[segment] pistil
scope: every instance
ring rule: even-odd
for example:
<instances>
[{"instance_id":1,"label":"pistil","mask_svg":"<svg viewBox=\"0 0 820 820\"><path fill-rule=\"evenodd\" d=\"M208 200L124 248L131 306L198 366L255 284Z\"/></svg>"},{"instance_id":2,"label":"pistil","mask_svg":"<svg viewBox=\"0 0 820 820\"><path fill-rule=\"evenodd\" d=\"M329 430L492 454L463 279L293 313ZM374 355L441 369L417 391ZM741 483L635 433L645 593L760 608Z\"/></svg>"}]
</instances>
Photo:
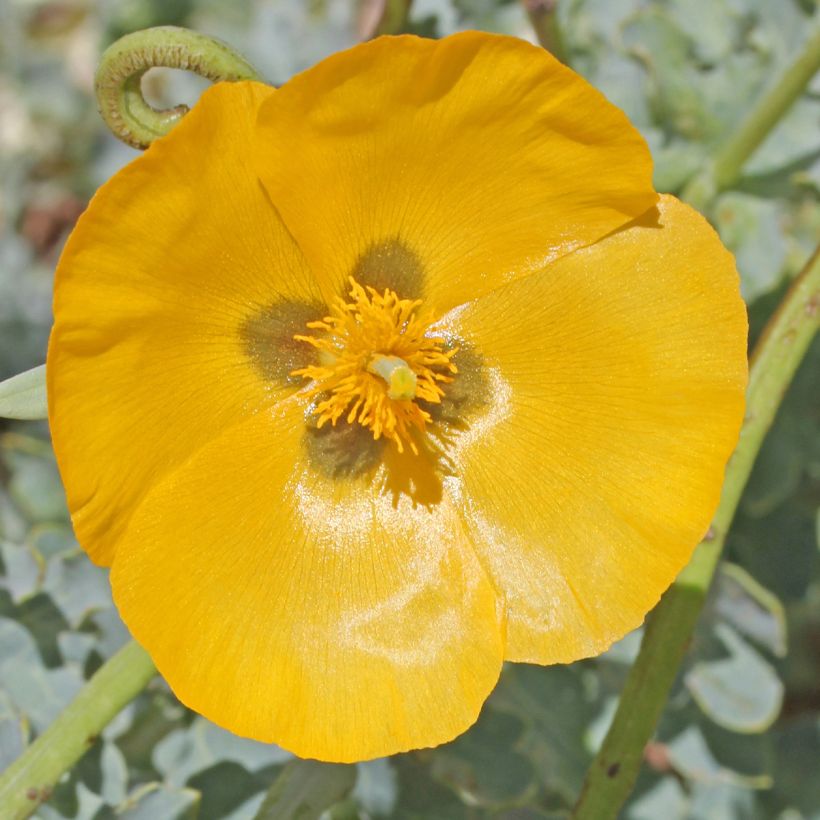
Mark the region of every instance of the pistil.
<instances>
[{"instance_id":1,"label":"pistil","mask_svg":"<svg viewBox=\"0 0 820 820\"><path fill-rule=\"evenodd\" d=\"M388 356L377 354L371 358L367 368L369 372L379 376L388 384L388 398L395 400L412 400L416 397L417 376L404 360L396 356Z\"/></svg>"}]
</instances>

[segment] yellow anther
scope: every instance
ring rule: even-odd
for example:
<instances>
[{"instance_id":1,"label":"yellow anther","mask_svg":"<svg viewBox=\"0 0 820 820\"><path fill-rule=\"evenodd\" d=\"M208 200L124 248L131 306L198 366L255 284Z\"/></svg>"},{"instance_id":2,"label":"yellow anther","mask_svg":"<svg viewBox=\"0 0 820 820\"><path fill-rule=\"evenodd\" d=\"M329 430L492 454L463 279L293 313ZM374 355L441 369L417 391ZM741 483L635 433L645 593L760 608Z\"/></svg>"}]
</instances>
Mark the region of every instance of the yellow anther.
<instances>
[{"instance_id":1,"label":"yellow anther","mask_svg":"<svg viewBox=\"0 0 820 820\"><path fill-rule=\"evenodd\" d=\"M388 398L395 400L411 400L416 397L417 376L404 360L396 356L388 356L377 354L372 357L367 368L369 372L381 377L388 384Z\"/></svg>"},{"instance_id":2,"label":"yellow anther","mask_svg":"<svg viewBox=\"0 0 820 820\"><path fill-rule=\"evenodd\" d=\"M406 443L415 453L414 431L422 433L432 416L417 402L439 403L443 394L442 384L452 381L457 368L451 360L457 350L445 350L445 339L428 334L430 324L416 315L420 302L401 298L387 288L382 294L371 288L366 289L351 278L350 303L339 299L331 308L331 315L307 325L312 335L295 335L295 339L311 345L317 353L317 363L293 371L293 375L309 379L314 383L307 391L307 396L318 398L313 410L319 428L328 422L334 426L340 419L369 428L375 439L390 438L401 452Z\"/></svg>"}]
</instances>

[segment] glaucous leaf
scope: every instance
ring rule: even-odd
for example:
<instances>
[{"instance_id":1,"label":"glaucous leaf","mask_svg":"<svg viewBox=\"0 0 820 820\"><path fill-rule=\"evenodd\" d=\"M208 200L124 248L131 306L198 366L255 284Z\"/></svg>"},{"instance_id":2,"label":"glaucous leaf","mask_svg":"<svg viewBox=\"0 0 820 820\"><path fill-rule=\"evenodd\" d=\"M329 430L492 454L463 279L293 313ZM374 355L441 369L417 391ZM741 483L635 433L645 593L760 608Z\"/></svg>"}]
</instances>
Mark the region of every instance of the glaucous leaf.
<instances>
[{"instance_id":1,"label":"glaucous leaf","mask_svg":"<svg viewBox=\"0 0 820 820\"><path fill-rule=\"evenodd\" d=\"M487 707L471 730L442 748L432 763L431 770L435 778L447 784L469 804L486 809L498 809L511 804L519 803L527 796L536 793L536 776L531 762L515 748L524 728L522 721L516 716Z\"/></svg>"},{"instance_id":2,"label":"glaucous leaf","mask_svg":"<svg viewBox=\"0 0 820 820\"><path fill-rule=\"evenodd\" d=\"M48 443L33 437L16 434L8 434L0 440L0 459L11 473L8 490L13 502L30 522L66 521L68 517L65 496L54 459Z\"/></svg>"},{"instance_id":3,"label":"glaucous leaf","mask_svg":"<svg viewBox=\"0 0 820 820\"><path fill-rule=\"evenodd\" d=\"M310 760L292 760L283 769L275 781L258 811L255 820L276 820L287 817L297 817L301 820L318 820L323 812L349 795L354 787L356 779L356 766L343 764L328 764Z\"/></svg>"},{"instance_id":4,"label":"glaucous leaf","mask_svg":"<svg viewBox=\"0 0 820 820\"><path fill-rule=\"evenodd\" d=\"M700 661L686 674L685 683L700 708L718 725L730 730L743 733L754 733L763 731L772 724L779 714L783 697L783 685L771 665L727 624L717 624L715 631L729 653L728 657L710 661Z\"/></svg>"},{"instance_id":5,"label":"glaucous leaf","mask_svg":"<svg viewBox=\"0 0 820 820\"><path fill-rule=\"evenodd\" d=\"M200 801L200 794L192 789L183 789L170 787L164 784L153 783L145 786L127 800L126 806L120 808L117 817L123 820L157 820L161 818L165 820L193 820L197 818Z\"/></svg>"},{"instance_id":6,"label":"glaucous leaf","mask_svg":"<svg viewBox=\"0 0 820 820\"><path fill-rule=\"evenodd\" d=\"M787 628L784 609L778 598L762 586L747 572L737 564L725 562L721 565L716 582L714 605L715 612L733 627L738 632L764 648L777 657L785 657L787 649Z\"/></svg>"},{"instance_id":7,"label":"glaucous leaf","mask_svg":"<svg viewBox=\"0 0 820 820\"><path fill-rule=\"evenodd\" d=\"M271 744L265 744L239 737L198 716L189 727L173 731L164 737L155 747L153 761L156 768L170 785L181 786L187 783L194 774L219 762L232 761L252 772L271 766L281 765L292 759L291 754Z\"/></svg>"},{"instance_id":8,"label":"glaucous leaf","mask_svg":"<svg viewBox=\"0 0 820 820\"><path fill-rule=\"evenodd\" d=\"M44 419L48 416L45 377L45 365L41 365L0 382L0 417L21 420L35 420Z\"/></svg>"},{"instance_id":9,"label":"glaucous leaf","mask_svg":"<svg viewBox=\"0 0 820 820\"><path fill-rule=\"evenodd\" d=\"M39 733L50 725L81 688L83 681L77 670L67 667L55 669L45 669L34 641L29 633L17 623L7 618L0 618L0 684L18 710L29 719Z\"/></svg>"},{"instance_id":10,"label":"glaucous leaf","mask_svg":"<svg viewBox=\"0 0 820 820\"><path fill-rule=\"evenodd\" d=\"M395 807L398 797L398 779L396 771L389 759L378 759L358 764L356 782L351 796L361 808L371 816L381 817L390 815Z\"/></svg>"},{"instance_id":11,"label":"glaucous leaf","mask_svg":"<svg viewBox=\"0 0 820 820\"><path fill-rule=\"evenodd\" d=\"M714 205L713 212L717 228L723 241L735 255L741 278L741 291L746 301L752 301L776 287L782 278L786 257L787 247L781 226L784 216L783 209L778 202L735 191L731 191L718 197Z\"/></svg>"}]
</instances>

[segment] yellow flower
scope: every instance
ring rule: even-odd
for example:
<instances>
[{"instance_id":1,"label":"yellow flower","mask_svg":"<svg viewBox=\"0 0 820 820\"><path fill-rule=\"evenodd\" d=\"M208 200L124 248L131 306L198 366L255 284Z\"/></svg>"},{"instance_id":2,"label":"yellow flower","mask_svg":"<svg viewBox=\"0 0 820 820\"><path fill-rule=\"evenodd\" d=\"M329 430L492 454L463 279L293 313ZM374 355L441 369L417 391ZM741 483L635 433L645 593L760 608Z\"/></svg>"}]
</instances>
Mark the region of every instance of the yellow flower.
<instances>
[{"instance_id":1,"label":"yellow flower","mask_svg":"<svg viewBox=\"0 0 820 820\"><path fill-rule=\"evenodd\" d=\"M539 49L510 38L467 32L438 42L408 37L378 40L335 55L276 90L252 83L214 85L183 122L100 189L68 242L58 269L48 368L51 428L78 539L94 561L110 566L114 597L124 620L183 702L230 730L323 760L353 761L446 742L472 724L506 660L551 664L594 655L637 626L687 561L716 507L725 464L737 437L744 405L746 320L732 259L703 218L676 200L653 192L648 148L623 115L583 80Z\"/></svg>"}]
</instances>

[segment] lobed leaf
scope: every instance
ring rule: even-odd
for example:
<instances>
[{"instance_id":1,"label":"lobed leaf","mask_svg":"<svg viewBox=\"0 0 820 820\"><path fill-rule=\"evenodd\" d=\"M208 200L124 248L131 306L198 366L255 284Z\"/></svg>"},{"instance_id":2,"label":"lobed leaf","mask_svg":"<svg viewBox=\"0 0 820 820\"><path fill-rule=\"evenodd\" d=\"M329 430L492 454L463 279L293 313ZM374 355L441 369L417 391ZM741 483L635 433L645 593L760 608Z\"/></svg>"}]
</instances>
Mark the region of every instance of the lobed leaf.
<instances>
[{"instance_id":1,"label":"lobed leaf","mask_svg":"<svg viewBox=\"0 0 820 820\"><path fill-rule=\"evenodd\" d=\"M770 665L727 624L717 624L715 631L730 653L728 657L713 661L701 661L686 675L685 683L698 705L718 725L733 731L743 733L759 733L770 727L779 714L783 698L783 685Z\"/></svg>"}]
</instances>

